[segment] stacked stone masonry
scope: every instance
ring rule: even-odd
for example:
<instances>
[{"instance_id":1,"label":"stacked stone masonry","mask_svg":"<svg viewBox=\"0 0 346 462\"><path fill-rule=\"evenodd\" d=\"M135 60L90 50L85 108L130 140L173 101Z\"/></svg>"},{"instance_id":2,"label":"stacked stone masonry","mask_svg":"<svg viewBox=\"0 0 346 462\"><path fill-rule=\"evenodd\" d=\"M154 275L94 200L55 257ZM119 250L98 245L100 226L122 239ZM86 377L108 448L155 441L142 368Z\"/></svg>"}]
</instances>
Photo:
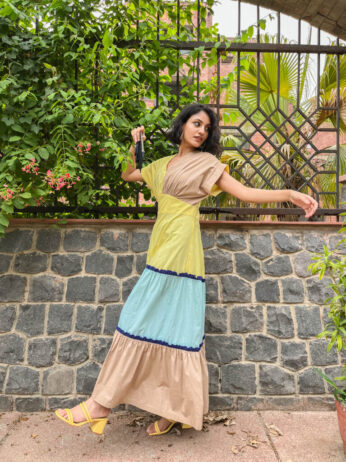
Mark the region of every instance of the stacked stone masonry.
<instances>
[{"instance_id":1,"label":"stacked stone masonry","mask_svg":"<svg viewBox=\"0 0 346 462\"><path fill-rule=\"evenodd\" d=\"M90 394L112 340L122 306L144 268L152 225L113 224L67 225L60 228L39 224L9 228L0 246L0 411L38 411L73 405ZM202 225L202 237L205 254L207 297L206 318L206 350L210 379L210 408L215 409L322 409L334 406L331 391L313 368L318 368L333 377L339 376L345 357L333 349L327 354L326 341L317 337L327 320L327 307L322 303L331 294L327 279L320 281L307 270L314 252L322 251L323 244L334 247L340 238L336 227L262 227L220 228Z\"/></svg>"}]
</instances>

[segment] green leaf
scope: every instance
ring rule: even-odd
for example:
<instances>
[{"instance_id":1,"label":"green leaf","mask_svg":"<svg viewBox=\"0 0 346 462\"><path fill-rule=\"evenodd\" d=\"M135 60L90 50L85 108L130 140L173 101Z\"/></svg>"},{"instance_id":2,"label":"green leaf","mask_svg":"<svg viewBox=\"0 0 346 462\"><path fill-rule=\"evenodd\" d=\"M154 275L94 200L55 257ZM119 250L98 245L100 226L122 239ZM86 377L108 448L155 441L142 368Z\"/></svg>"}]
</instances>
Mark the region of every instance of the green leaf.
<instances>
[{"instance_id":1,"label":"green leaf","mask_svg":"<svg viewBox=\"0 0 346 462\"><path fill-rule=\"evenodd\" d=\"M22 133L26 133L25 132L24 128L17 124L15 124L10 127L15 131Z\"/></svg>"},{"instance_id":2,"label":"green leaf","mask_svg":"<svg viewBox=\"0 0 346 462\"><path fill-rule=\"evenodd\" d=\"M2 209L5 213L10 214L14 213L13 212L13 206L11 204L7 203L3 203L2 205Z\"/></svg>"},{"instance_id":3,"label":"green leaf","mask_svg":"<svg viewBox=\"0 0 346 462\"><path fill-rule=\"evenodd\" d=\"M5 115L3 115L1 119L8 127L12 126L14 120Z\"/></svg>"},{"instance_id":4,"label":"green leaf","mask_svg":"<svg viewBox=\"0 0 346 462\"><path fill-rule=\"evenodd\" d=\"M258 25L259 23L260 28L263 30L265 30L266 26L266 20L264 19L260 19Z\"/></svg>"},{"instance_id":5,"label":"green leaf","mask_svg":"<svg viewBox=\"0 0 346 462\"><path fill-rule=\"evenodd\" d=\"M20 197L21 197L25 199L30 199L32 196L33 195L29 192L25 192L21 194L20 193Z\"/></svg>"},{"instance_id":6,"label":"green leaf","mask_svg":"<svg viewBox=\"0 0 346 462\"><path fill-rule=\"evenodd\" d=\"M1 212L0 215L0 224L6 227L8 226L9 222L9 221Z\"/></svg>"},{"instance_id":7,"label":"green leaf","mask_svg":"<svg viewBox=\"0 0 346 462\"><path fill-rule=\"evenodd\" d=\"M46 160L49 158L49 154L48 150L44 147L40 147L38 150L38 153L41 158L41 159Z\"/></svg>"},{"instance_id":8,"label":"green leaf","mask_svg":"<svg viewBox=\"0 0 346 462\"><path fill-rule=\"evenodd\" d=\"M74 122L74 117L72 113L70 113L66 115L62 121L63 124L70 124Z\"/></svg>"},{"instance_id":9,"label":"green leaf","mask_svg":"<svg viewBox=\"0 0 346 462\"><path fill-rule=\"evenodd\" d=\"M20 141L22 138L19 136L12 136L9 140L9 142L13 142Z\"/></svg>"},{"instance_id":10,"label":"green leaf","mask_svg":"<svg viewBox=\"0 0 346 462\"><path fill-rule=\"evenodd\" d=\"M42 189L38 188L34 190L35 195L38 196L44 196L46 195L46 191Z\"/></svg>"},{"instance_id":11,"label":"green leaf","mask_svg":"<svg viewBox=\"0 0 346 462\"><path fill-rule=\"evenodd\" d=\"M24 208L25 204L25 202L21 199L17 197L13 200L13 204L17 209L21 209Z\"/></svg>"},{"instance_id":12,"label":"green leaf","mask_svg":"<svg viewBox=\"0 0 346 462\"><path fill-rule=\"evenodd\" d=\"M103 37L102 42L104 46L105 50L109 50L107 49L112 45L113 41L113 37L112 33L108 30L107 29Z\"/></svg>"},{"instance_id":13,"label":"green leaf","mask_svg":"<svg viewBox=\"0 0 346 462\"><path fill-rule=\"evenodd\" d=\"M324 380L334 388L335 388L338 393L342 395L346 396L346 394L343 390L339 389L335 383L334 383L332 379L331 379L326 375L319 370L320 369L314 368L313 368Z\"/></svg>"}]
</instances>

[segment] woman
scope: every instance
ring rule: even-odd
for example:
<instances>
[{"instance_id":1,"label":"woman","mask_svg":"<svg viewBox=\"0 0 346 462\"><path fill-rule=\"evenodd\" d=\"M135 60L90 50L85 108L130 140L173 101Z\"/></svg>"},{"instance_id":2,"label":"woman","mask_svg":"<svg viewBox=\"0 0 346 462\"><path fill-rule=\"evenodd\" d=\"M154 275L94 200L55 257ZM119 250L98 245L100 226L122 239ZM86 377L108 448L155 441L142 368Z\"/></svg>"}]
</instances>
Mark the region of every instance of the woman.
<instances>
[{"instance_id":1,"label":"woman","mask_svg":"<svg viewBox=\"0 0 346 462\"><path fill-rule=\"evenodd\" d=\"M102 433L111 409L121 403L127 403L164 417L149 426L147 430L149 435L159 435L167 432L179 421L184 428L193 427L198 430L202 429L203 416L208 410L208 377L204 344L205 287L203 253L199 223L199 203L206 197L224 191L243 201L257 203L290 201L304 209L306 217L311 217L317 209L317 203L311 196L292 190L263 190L246 187L230 176L216 156L222 151L219 141L220 137L217 120L213 111L205 105L193 104L184 108L175 120L169 134L170 140L179 145L179 152L175 155L162 158L139 170L135 167L134 146L131 147L133 162L122 175L123 180L146 182L158 202L158 216L151 236L146 268L124 305L111 347L90 398L72 409L59 409L56 413L58 417L71 425L78 426L88 423L95 433ZM144 134L144 126L132 130L132 136L135 143L140 140L140 133Z\"/></svg>"}]
</instances>

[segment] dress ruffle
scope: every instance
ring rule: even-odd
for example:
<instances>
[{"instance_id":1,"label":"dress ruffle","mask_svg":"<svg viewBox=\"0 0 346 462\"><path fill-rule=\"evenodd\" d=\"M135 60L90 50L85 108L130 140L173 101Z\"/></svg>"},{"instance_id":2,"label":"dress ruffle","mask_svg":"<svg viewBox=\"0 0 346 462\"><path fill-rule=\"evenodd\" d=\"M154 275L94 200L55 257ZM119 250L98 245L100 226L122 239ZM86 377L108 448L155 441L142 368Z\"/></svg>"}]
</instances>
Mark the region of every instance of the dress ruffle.
<instances>
[{"instance_id":1,"label":"dress ruffle","mask_svg":"<svg viewBox=\"0 0 346 462\"><path fill-rule=\"evenodd\" d=\"M109 352L94 389L92 396L97 402L106 407L112 408L122 403L130 404L147 411L179 422L189 424L197 430L202 430L203 414L208 412L208 374L205 357L205 344L197 353L130 338L116 331ZM116 354L112 353L116 350Z\"/></svg>"}]
</instances>

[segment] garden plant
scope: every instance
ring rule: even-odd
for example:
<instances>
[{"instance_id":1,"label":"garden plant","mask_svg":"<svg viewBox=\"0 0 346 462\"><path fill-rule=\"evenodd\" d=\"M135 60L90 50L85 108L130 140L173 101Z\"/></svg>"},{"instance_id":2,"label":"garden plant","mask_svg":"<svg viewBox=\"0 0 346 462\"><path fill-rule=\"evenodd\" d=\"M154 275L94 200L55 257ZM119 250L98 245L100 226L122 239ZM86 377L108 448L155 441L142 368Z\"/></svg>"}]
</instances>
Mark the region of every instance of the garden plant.
<instances>
[{"instance_id":1,"label":"garden plant","mask_svg":"<svg viewBox=\"0 0 346 462\"><path fill-rule=\"evenodd\" d=\"M198 2L187 2L177 11L176 2L147 2L140 0L117 2L106 0L60 0L32 2L28 0L0 0L0 236L4 233L11 216L23 217L36 216L55 217L95 217L114 216L103 212L101 207L135 205L135 194L140 186L125 184L120 177L129 157L130 133L135 126L144 124L147 130L146 157L151 161L170 153L175 148L167 143L164 133L177 109L195 100L196 92L195 80L197 59L201 68L215 65L218 59L226 59L227 52L218 53L217 48L228 41L218 35L217 26L206 27L205 19L216 1L209 0L200 6L199 41L215 42L215 48L206 51L201 47L183 53L171 46L162 44L162 39L170 42L196 40L196 27L192 26ZM210 90L216 85L215 81L199 83L200 101L207 104L210 100ZM171 83L177 72L177 61L180 67L179 98ZM255 31L252 25L235 40L247 41ZM145 185L142 189L146 200L151 196ZM257 27L265 28L265 20L261 20ZM162 19L158 30L157 17ZM176 24L179 13L179 30Z\"/></svg>"},{"instance_id":2,"label":"garden plant","mask_svg":"<svg viewBox=\"0 0 346 462\"><path fill-rule=\"evenodd\" d=\"M309 143L315 143L316 137L321 127L337 128L337 55L327 55L319 81L314 77L316 65L308 54L299 57L293 53L280 53L280 76L279 95L277 77L278 53L262 53L259 68L259 96L260 110L258 110L257 95L257 57L252 53L247 53L247 66L240 76L240 106L246 114L253 114L249 123L237 109L225 110L223 116L225 124L232 123L235 127L240 126L240 130L235 129L225 134L222 141L225 148L236 148L225 152L221 159L229 164L235 177L240 181L248 180L253 187L269 189L273 187L277 189L288 187L310 194L311 190L305 179L311 179L311 184L320 194L320 205L325 208L336 207L335 198L336 183L336 145L328 146L324 149L325 153L331 152L324 161L323 169L327 173L319 174L314 173L314 154ZM346 128L346 56L341 54L339 71L340 81L340 91L339 104L340 108L339 127L340 135L344 135ZM339 149L339 176L346 174L346 145L341 143ZM237 96L234 86L225 90L225 101L229 104L235 104ZM235 198L221 194L219 203L230 208L236 205ZM259 147L252 138L257 133L257 127L260 127L266 138ZM268 43L277 39L266 34L260 37L262 41ZM320 99L317 110L317 87L318 83ZM277 204L266 204L262 207L275 207ZM259 170L260 174L256 172L248 160ZM281 36L282 44L289 41ZM287 203L287 207L293 206ZM311 38L311 31L308 42ZM277 110L278 97L279 105Z\"/></svg>"}]
</instances>

